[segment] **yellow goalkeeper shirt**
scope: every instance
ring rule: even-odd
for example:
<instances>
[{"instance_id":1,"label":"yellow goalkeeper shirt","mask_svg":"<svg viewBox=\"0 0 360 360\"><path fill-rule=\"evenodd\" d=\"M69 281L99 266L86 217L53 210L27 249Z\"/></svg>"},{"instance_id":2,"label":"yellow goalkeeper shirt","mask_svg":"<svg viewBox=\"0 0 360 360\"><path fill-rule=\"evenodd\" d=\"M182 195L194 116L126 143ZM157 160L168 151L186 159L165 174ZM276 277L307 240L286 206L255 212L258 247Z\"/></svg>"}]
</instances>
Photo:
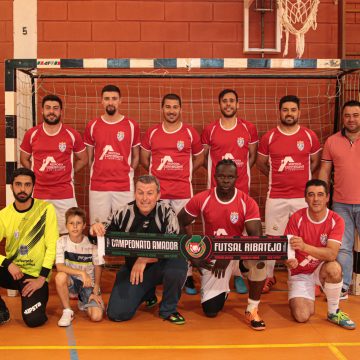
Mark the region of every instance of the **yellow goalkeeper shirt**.
<instances>
[{"instance_id":1,"label":"yellow goalkeeper shirt","mask_svg":"<svg viewBox=\"0 0 360 360\"><path fill-rule=\"evenodd\" d=\"M32 205L28 210L20 211L15 208L14 203L10 204L0 211L0 241L5 238L6 242L5 246L6 256L0 255L0 265L6 267L12 262L18 266L24 274L36 277L43 276L49 281L51 274L51 270L55 260L56 252L56 242L59 237L56 215L53 205L43 200L33 199Z\"/></svg>"}]
</instances>

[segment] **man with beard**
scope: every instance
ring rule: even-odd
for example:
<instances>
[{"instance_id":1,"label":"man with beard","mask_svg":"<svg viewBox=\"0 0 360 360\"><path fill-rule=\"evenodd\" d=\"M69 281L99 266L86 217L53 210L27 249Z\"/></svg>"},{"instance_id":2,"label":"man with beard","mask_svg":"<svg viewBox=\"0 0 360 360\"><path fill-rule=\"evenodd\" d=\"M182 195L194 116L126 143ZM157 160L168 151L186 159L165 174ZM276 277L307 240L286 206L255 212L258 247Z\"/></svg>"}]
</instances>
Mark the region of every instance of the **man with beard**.
<instances>
[{"instance_id":1,"label":"man with beard","mask_svg":"<svg viewBox=\"0 0 360 360\"><path fill-rule=\"evenodd\" d=\"M252 123L237 117L237 112L239 108L238 96L235 90L231 89L224 89L218 96L221 114L220 119L208 125L204 130L201 137L202 142L205 148L205 166L208 171L208 188L212 188L216 185L214 176L216 164L223 159L231 159L237 164L237 178L236 187L247 194L249 193L250 185L250 169L255 164L258 144L258 136L256 128ZM247 291L245 284L240 276L235 276L235 288L238 293L246 293ZM235 275L240 275L237 271Z\"/></svg>"},{"instance_id":2,"label":"man with beard","mask_svg":"<svg viewBox=\"0 0 360 360\"><path fill-rule=\"evenodd\" d=\"M103 115L92 120L87 124L84 135L84 141L87 146L91 171L89 198L90 223L101 222L105 222L111 212L132 201L134 197L133 175L139 161L140 130L138 124L133 120L119 113L119 109L121 102L121 93L119 88L114 85L106 85L102 90L102 102L105 112Z\"/></svg>"},{"instance_id":3,"label":"man with beard","mask_svg":"<svg viewBox=\"0 0 360 360\"><path fill-rule=\"evenodd\" d=\"M20 149L20 161L23 166L34 171L37 178L36 184L34 188L34 198L43 199L52 203L55 207L58 220L59 230L61 234L67 233L65 225L65 213L68 208L77 207L77 204L74 191L73 177L73 173L77 172L87 164L87 157L86 148L81 136L75 129L61 122L62 108L62 101L58 96L50 94L45 96L42 101L42 107L43 123L40 124L30 129L25 133Z\"/></svg>"},{"instance_id":4,"label":"man with beard","mask_svg":"<svg viewBox=\"0 0 360 360\"><path fill-rule=\"evenodd\" d=\"M236 188L235 184L238 176L236 163L229 159L223 159L217 163L215 173L216 187L196 194L180 212L178 216L181 228L191 223L196 218L201 216L203 223L203 234L210 236L241 236L244 230L251 236L262 236L262 231L259 208L254 199L242 191ZM207 317L216 317L218 313L224 306L229 290L229 280L234 271L239 268L239 261L233 260L216 260L211 262L203 261L198 264L202 269L201 284L201 300L203 311ZM265 261L259 260L245 260L240 262L240 267L244 275L248 278L249 286L249 294L248 303L245 313L246 321L253 330L265 330L265 324L258 313L258 308L260 301L261 293L266 277Z\"/></svg>"},{"instance_id":5,"label":"man with beard","mask_svg":"<svg viewBox=\"0 0 360 360\"><path fill-rule=\"evenodd\" d=\"M265 208L265 230L267 235L283 235L289 218L294 212L307 206L304 198L303 191L306 183L319 166L320 160L321 148L317 135L311 130L298 124L300 113L300 102L299 98L293 95L286 95L280 99L279 105L280 115L280 124L275 128L270 130L261 138L259 146L257 161L257 166L262 173L269 178L269 188ZM274 274L275 261L267 261L267 279L263 291L265 293L269 292L276 281Z\"/></svg>"},{"instance_id":6,"label":"man with beard","mask_svg":"<svg viewBox=\"0 0 360 360\"><path fill-rule=\"evenodd\" d=\"M202 165L204 160L203 155L204 150L200 140L200 136L192 126L184 123L181 118L181 98L176 94L169 94L164 96L162 100L163 122L149 128L142 139L141 148L141 165L160 181L161 191L161 199L167 201L175 211L176 215L182 209L193 195L192 180L192 173ZM193 296L197 293L192 276L191 268L190 266L187 280L185 284L185 292Z\"/></svg>"},{"instance_id":7,"label":"man with beard","mask_svg":"<svg viewBox=\"0 0 360 360\"><path fill-rule=\"evenodd\" d=\"M55 211L53 205L42 200L34 199L32 195L35 182L35 173L28 168L19 168L12 174L11 187L15 201L0 211L0 242L4 237L6 241L5 248L6 256L0 255L0 287L19 291L21 295L22 311L22 317L27 326L32 327L40 326L47 321L46 308L48 297L48 284L56 253L56 242L59 236ZM0 296L0 325L10 321L9 310Z\"/></svg>"},{"instance_id":8,"label":"man with beard","mask_svg":"<svg viewBox=\"0 0 360 360\"><path fill-rule=\"evenodd\" d=\"M341 246L336 260L341 264L343 272L343 286L341 299L347 299L349 286L351 282L353 267L353 251L355 232L355 228L360 234L360 189L359 185L360 163L360 101L352 100L347 102L343 105L342 112L343 128L338 132L328 138L324 146L321 167L319 174L319 178L325 181L329 184L332 167L334 167L334 181L333 210L339 214L345 221L345 231L342 240Z\"/></svg>"}]
</instances>

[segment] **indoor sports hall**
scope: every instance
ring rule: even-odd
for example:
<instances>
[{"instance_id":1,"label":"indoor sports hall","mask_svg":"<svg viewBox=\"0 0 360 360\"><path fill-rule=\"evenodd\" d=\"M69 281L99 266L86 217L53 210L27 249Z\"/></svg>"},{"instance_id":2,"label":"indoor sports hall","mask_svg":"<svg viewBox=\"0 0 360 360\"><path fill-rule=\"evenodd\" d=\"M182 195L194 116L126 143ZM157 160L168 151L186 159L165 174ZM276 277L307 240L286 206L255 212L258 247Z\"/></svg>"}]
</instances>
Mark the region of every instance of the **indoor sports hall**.
<instances>
[{"instance_id":1,"label":"indoor sports hall","mask_svg":"<svg viewBox=\"0 0 360 360\"><path fill-rule=\"evenodd\" d=\"M297 95L301 101L300 123L315 132L323 146L328 137L342 129L341 107L349 100L360 100L360 2L355 0L148 0L0 0L0 112L4 121L0 122L0 205L1 209L15 200L10 186L12 172L20 166L20 148L25 132L42 121L42 97L51 94L57 94L63 101L62 122L83 134L87 123L102 112L101 89L109 83L121 88L121 111L139 123L141 135L150 127L162 121L161 98L168 93L176 93L182 98L182 119L201 133L205 126L220 117L218 94L225 88L235 89L239 96L238 116L254 124L260 137L279 123L279 99L286 94ZM254 331L246 324L244 315L248 295L236 293L232 279L231 290L223 311L215 318L205 318L200 303L200 276L198 270L193 270L197 295L188 295L183 291L178 308L186 320L184 325L176 326L160 318L158 305L149 308L142 304L132 320L124 322L112 322L106 317L99 323L91 323L85 313L77 310L77 300L70 300L76 316L69 327L59 327L57 323L63 310L54 283L55 266L49 285L50 295L47 310L48 320L45 325L35 328L27 328L22 319L19 294L0 288L0 294L9 309L11 321L0 326L0 359L143 359L219 359L266 357L272 359L326 359L351 360L357 358L360 348L359 328L349 332L327 321L327 302L323 292L316 298L315 313L307 323L296 323L290 313L288 302L287 269L280 260L275 269L277 282L269 293L262 295L259 310L266 324L266 331ZM340 302L340 307L360 327L360 242L357 236L354 245L354 263L349 298ZM251 170L250 194L258 203L263 224L269 180L254 166ZM104 302L108 302L117 271L124 262L123 256L106 256L101 285ZM79 206L89 212L89 196L90 168L85 166L74 178L76 198ZM193 175L192 181L195 193L205 190L207 185L207 170L201 167ZM193 234L204 235L200 220L193 225ZM140 164L135 171L135 178L147 172ZM6 240L0 241L0 253L4 254ZM163 288L159 285L155 293L160 300Z\"/></svg>"}]
</instances>

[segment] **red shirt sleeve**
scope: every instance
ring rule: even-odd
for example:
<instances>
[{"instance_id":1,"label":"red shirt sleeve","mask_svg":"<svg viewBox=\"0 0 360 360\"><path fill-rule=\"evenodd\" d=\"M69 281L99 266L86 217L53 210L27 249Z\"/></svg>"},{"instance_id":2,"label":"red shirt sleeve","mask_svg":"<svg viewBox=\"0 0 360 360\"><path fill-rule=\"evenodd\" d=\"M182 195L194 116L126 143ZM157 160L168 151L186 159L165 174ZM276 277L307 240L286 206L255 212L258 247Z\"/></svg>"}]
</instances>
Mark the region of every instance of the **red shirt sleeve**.
<instances>
[{"instance_id":1,"label":"red shirt sleeve","mask_svg":"<svg viewBox=\"0 0 360 360\"><path fill-rule=\"evenodd\" d=\"M195 128L191 127L188 128L190 129L192 136L193 140L192 143L191 148L192 146L192 153L193 155L197 155L201 153L204 149L199 135Z\"/></svg>"},{"instance_id":2,"label":"red shirt sleeve","mask_svg":"<svg viewBox=\"0 0 360 360\"><path fill-rule=\"evenodd\" d=\"M36 128L32 128L25 132L25 134L23 140L20 146L20 149L26 153L28 154L32 154L32 148L31 141L31 137Z\"/></svg>"},{"instance_id":3,"label":"red shirt sleeve","mask_svg":"<svg viewBox=\"0 0 360 360\"><path fill-rule=\"evenodd\" d=\"M258 149L258 153L265 156L269 156L269 138L270 132L268 132L262 136L260 140Z\"/></svg>"},{"instance_id":4,"label":"red shirt sleeve","mask_svg":"<svg viewBox=\"0 0 360 360\"><path fill-rule=\"evenodd\" d=\"M310 133L312 141L312 145L310 153L311 155L317 153L321 148L321 146L318 137L314 131L310 130Z\"/></svg>"},{"instance_id":5,"label":"red shirt sleeve","mask_svg":"<svg viewBox=\"0 0 360 360\"><path fill-rule=\"evenodd\" d=\"M91 120L86 126L84 134L84 142L86 145L95 146L95 141L93 137L92 136L91 129L93 128L93 124L95 127L96 123L95 124L96 120Z\"/></svg>"},{"instance_id":6,"label":"red shirt sleeve","mask_svg":"<svg viewBox=\"0 0 360 360\"><path fill-rule=\"evenodd\" d=\"M249 196L247 196L246 202L246 206L245 221L260 219L260 213L259 208L255 200Z\"/></svg>"}]
</instances>

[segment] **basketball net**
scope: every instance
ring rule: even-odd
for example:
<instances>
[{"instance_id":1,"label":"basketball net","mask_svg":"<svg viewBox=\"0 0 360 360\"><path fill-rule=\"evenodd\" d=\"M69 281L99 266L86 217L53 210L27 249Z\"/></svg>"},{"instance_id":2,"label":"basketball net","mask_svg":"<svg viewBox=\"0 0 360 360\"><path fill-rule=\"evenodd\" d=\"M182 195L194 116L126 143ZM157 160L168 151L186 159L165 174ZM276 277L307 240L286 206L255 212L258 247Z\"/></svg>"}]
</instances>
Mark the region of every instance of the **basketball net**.
<instances>
[{"instance_id":1,"label":"basketball net","mask_svg":"<svg viewBox=\"0 0 360 360\"><path fill-rule=\"evenodd\" d=\"M318 6L321 0L277 0L278 8L279 12L278 12L283 30L285 32L286 38L285 48L283 54L285 57L288 53L288 47L289 35L290 33L296 36L296 52L298 59L303 55L305 47L305 35L311 27L314 31L317 27L317 22L316 22Z\"/></svg>"}]
</instances>

